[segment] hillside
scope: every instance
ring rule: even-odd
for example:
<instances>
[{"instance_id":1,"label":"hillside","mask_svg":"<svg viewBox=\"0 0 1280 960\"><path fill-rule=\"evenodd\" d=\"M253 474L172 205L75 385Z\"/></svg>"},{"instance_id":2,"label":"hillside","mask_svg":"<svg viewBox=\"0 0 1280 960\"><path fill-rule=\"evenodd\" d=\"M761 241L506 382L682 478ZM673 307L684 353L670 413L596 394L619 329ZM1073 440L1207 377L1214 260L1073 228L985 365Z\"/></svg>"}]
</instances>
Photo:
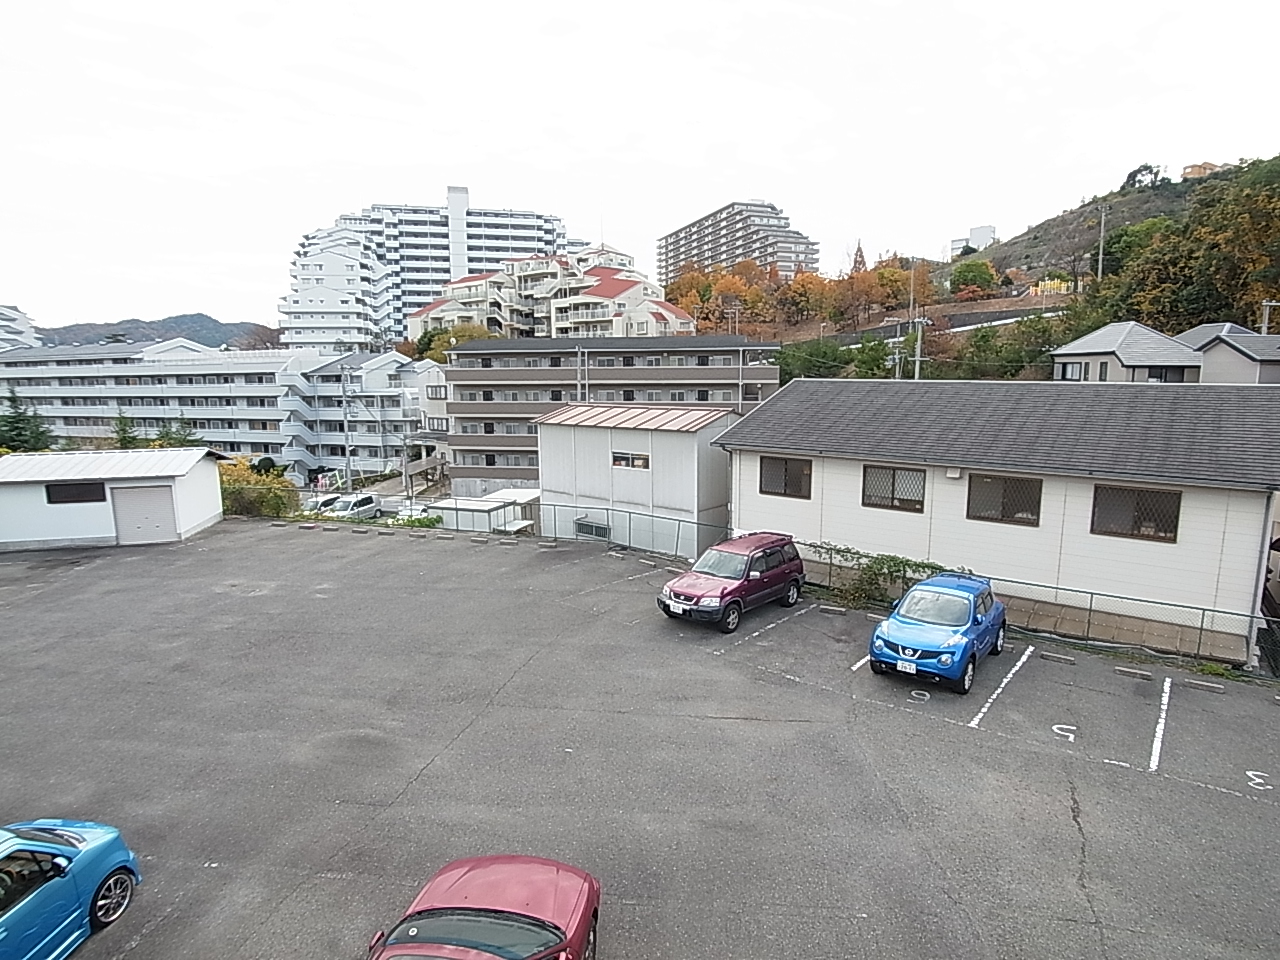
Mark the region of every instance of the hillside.
<instances>
[{"instance_id":1,"label":"hillside","mask_svg":"<svg viewBox=\"0 0 1280 960\"><path fill-rule=\"evenodd\" d=\"M998 273L1015 267L1037 276L1050 269L1058 269L1076 278L1093 270L1092 254L1096 254L1101 206L1107 205L1107 230L1161 216L1178 219L1186 215L1190 195L1195 187L1210 180L1231 177L1234 171L1227 170L1209 177L1119 190L1087 201L1080 206L1037 224L1017 236L962 259L990 260ZM941 272L941 276L949 276L949 269Z\"/></svg>"},{"instance_id":2,"label":"hillside","mask_svg":"<svg viewBox=\"0 0 1280 960\"><path fill-rule=\"evenodd\" d=\"M276 329L253 323L223 323L203 313L174 316L154 321L130 319L112 323L82 323L53 328L35 327L35 331L46 345L90 344L112 337L138 342L160 340L182 337L214 348L245 339L245 346L265 346L277 337Z\"/></svg>"}]
</instances>

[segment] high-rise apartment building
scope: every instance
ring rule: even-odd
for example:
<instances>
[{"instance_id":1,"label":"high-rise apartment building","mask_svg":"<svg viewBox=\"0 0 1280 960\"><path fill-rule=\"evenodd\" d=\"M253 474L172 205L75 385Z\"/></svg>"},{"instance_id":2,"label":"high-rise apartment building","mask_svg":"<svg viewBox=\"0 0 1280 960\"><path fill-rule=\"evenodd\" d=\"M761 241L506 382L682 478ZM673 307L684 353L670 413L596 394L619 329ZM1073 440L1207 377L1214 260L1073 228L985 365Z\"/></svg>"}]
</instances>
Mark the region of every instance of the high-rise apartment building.
<instances>
[{"instance_id":1,"label":"high-rise apartment building","mask_svg":"<svg viewBox=\"0 0 1280 960\"><path fill-rule=\"evenodd\" d=\"M316 347L327 352L398 341L408 334L407 316L440 298L449 281L501 269L501 262L513 258L554 255L580 249L586 244L568 239L559 217L527 211L471 209L467 187L449 187L445 206L374 205L358 214L340 216L333 226L305 236L293 263L291 291L280 304L283 343ZM342 247L356 263L325 260L341 255ZM358 265L367 259L370 265L367 277ZM358 252L352 238L360 239ZM317 284L326 294L316 293Z\"/></svg>"},{"instance_id":2,"label":"high-rise apartment building","mask_svg":"<svg viewBox=\"0 0 1280 960\"><path fill-rule=\"evenodd\" d=\"M12 347L31 347L39 345L40 341L34 331L31 319L15 306L0 306L0 350Z\"/></svg>"},{"instance_id":3,"label":"high-rise apartment building","mask_svg":"<svg viewBox=\"0 0 1280 960\"><path fill-rule=\"evenodd\" d=\"M800 272L816 272L818 268L818 244L790 226L790 221L778 207L763 200L731 203L661 238L657 250L659 282L665 286L677 279L686 264L693 263L704 269L716 266L729 267L746 260L753 260L767 270L775 270L782 279L790 279Z\"/></svg>"}]
</instances>

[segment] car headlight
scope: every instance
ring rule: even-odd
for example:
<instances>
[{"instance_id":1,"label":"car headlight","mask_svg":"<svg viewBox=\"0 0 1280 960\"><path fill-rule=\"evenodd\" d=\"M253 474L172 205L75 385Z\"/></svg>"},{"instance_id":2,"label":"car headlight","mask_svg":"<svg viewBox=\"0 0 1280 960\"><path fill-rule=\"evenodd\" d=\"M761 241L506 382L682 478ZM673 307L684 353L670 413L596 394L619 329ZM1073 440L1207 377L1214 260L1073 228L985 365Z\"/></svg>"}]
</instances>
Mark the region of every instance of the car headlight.
<instances>
[{"instance_id":1,"label":"car headlight","mask_svg":"<svg viewBox=\"0 0 1280 960\"><path fill-rule=\"evenodd\" d=\"M718 607L721 603L721 597L705 597L700 599L698 605L704 607Z\"/></svg>"},{"instance_id":2,"label":"car headlight","mask_svg":"<svg viewBox=\"0 0 1280 960\"><path fill-rule=\"evenodd\" d=\"M874 650L881 652L885 649L885 643L881 636L878 634L874 636L872 645Z\"/></svg>"},{"instance_id":3,"label":"car headlight","mask_svg":"<svg viewBox=\"0 0 1280 960\"><path fill-rule=\"evenodd\" d=\"M938 659L940 666L945 667L950 666L953 661L953 658L951 654L942 654Z\"/></svg>"},{"instance_id":4,"label":"car headlight","mask_svg":"<svg viewBox=\"0 0 1280 960\"><path fill-rule=\"evenodd\" d=\"M666 598L670 598L671 594L671 590L669 585L664 585L661 592L662 597Z\"/></svg>"},{"instance_id":5,"label":"car headlight","mask_svg":"<svg viewBox=\"0 0 1280 960\"><path fill-rule=\"evenodd\" d=\"M955 646L964 642L964 636L960 634L956 634L944 641L941 645L942 648L949 648Z\"/></svg>"}]
</instances>

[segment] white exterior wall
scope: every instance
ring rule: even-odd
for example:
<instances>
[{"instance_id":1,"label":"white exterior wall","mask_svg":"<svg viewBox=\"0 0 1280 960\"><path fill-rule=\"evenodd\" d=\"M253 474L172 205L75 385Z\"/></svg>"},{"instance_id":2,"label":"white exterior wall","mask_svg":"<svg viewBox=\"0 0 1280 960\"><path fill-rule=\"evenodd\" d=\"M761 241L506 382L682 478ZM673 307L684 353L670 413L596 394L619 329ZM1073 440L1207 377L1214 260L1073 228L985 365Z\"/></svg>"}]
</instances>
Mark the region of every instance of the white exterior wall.
<instances>
[{"instance_id":1,"label":"white exterior wall","mask_svg":"<svg viewBox=\"0 0 1280 960\"><path fill-rule=\"evenodd\" d=\"M1266 528L1266 495L1262 492L1112 481L1101 478L1043 477L1040 525L1036 527L966 519L969 469L960 470L960 479L947 479L945 467L926 467L925 510L920 514L861 506L863 461L813 457L812 500L759 494L759 454L735 452L733 474L733 526L739 530L767 529L787 532L804 541L827 541L874 553L887 553L973 570L983 576L1245 614L1253 609L1257 587L1259 553ZM1183 491L1177 543L1169 543L1090 534L1094 483Z\"/></svg>"},{"instance_id":2,"label":"white exterior wall","mask_svg":"<svg viewBox=\"0 0 1280 960\"><path fill-rule=\"evenodd\" d=\"M34 331L31 319L15 306L0 306L0 350L15 347L34 347L40 345L40 340Z\"/></svg>"},{"instance_id":3,"label":"white exterior wall","mask_svg":"<svg viewBox=\"0 0 1280 960\"><path fill-rule=\"evenodd\" d=\"M116 544L116 530L109 491L106 501L100 503L50 504L46 503L45 482L0 484L0 551L41 549L74 546L107 546Z\"/></svg>"},{"instance_id":4,"label":"white exterior wall","mask_svg":"<svg viewBox=\"0 0 1280 960\"><path fill-rule=\"evenodd\" d=\"M725 456L709 443L738 417L728 415L696 433L542 424L538 433L543 533L572 539L578 516L611 528L611 539L641 549L692 558L722 537L723 531L697 527L699 523L727 526L729 471ZM648 470L612 466L614 451L650 455Z\"/></svg>"},{"instance_id":5,"label":"white exterior wall","mask_svg":"<svg viewBox=\"0 0 1280 960\"><path fill-rule=\"evenodd\" d=\"M1201 383L1260 383L1260 373L1268 368L1243 355L1230 346L1220 342L1209 345L1202 352Z\"/></svg>"},{"instance_id":6,"label":"white exterior wall","mask_svg":"<svg viewBox=\"0 0 1280 960\"><path fill-rule=\"evenodd\" d=\"M211 456L202 458L185 476L174 478L174 501L178 534L183 539L222 520L221 488L217 463Z\"/></svg>"}]
</instances>

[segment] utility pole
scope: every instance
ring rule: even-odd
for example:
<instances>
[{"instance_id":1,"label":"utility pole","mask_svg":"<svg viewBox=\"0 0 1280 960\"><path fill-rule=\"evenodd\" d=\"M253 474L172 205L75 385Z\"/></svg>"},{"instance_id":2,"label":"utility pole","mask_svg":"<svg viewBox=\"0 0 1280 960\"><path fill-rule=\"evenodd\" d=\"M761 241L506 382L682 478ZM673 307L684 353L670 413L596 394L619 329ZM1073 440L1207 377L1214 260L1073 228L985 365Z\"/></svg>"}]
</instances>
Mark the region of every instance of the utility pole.
<instances>
[{"instance_id":1,"label":"utility pole","mask_svg":"<svg viewBox=\"0 0 1280 960\"><path fill-rule=\"evenodd\" d=\"M1269 325L1270 309L1275 306L1280 306L1280 301L1265 300L1262 302L1263 312L1261 331L1261 335L1267 335L1269 330Z\"/></svg>"},{"instance_id":2,"label":"utility pole","mask_svg":"<svg viewBox=\"0 0 1280 960\"><path fill-rule=\"evenodd\" d=\"M350 431L348 411L348 385L350 374L350 366L343 363L340 367L341 375L341 387L343 418L344 448L346 456L345 461L344 489L348 493L352 492L352 460L350 440Z\"/></svg>"},{"instance_id":3,"label":"utility pole","mask_svg":"<svg viewBox=\"0 0 1280 960\"><path fill-rule=\"evenodd\" d=\"M1103 260L1105 240L1105 229L1107 206L1103 205L1101 209L1099 244L1098 265L1096 277L1099 284L1103 275Z\"/></svg>"},{"instance_id":4,"label":"utility pole","mask_svg":"<svg viewBox=\"0 0 1280 960\"><path fill-rule=\"evenodd\" d=\"M918 323L915 315L914 292L914 287L916 263L916 258L912 257L909 278L909 303L908 314L913 326L916 335L914 348L914 379L919 381L921 370L923 323Z\"/></svg>"}]
</instances>

